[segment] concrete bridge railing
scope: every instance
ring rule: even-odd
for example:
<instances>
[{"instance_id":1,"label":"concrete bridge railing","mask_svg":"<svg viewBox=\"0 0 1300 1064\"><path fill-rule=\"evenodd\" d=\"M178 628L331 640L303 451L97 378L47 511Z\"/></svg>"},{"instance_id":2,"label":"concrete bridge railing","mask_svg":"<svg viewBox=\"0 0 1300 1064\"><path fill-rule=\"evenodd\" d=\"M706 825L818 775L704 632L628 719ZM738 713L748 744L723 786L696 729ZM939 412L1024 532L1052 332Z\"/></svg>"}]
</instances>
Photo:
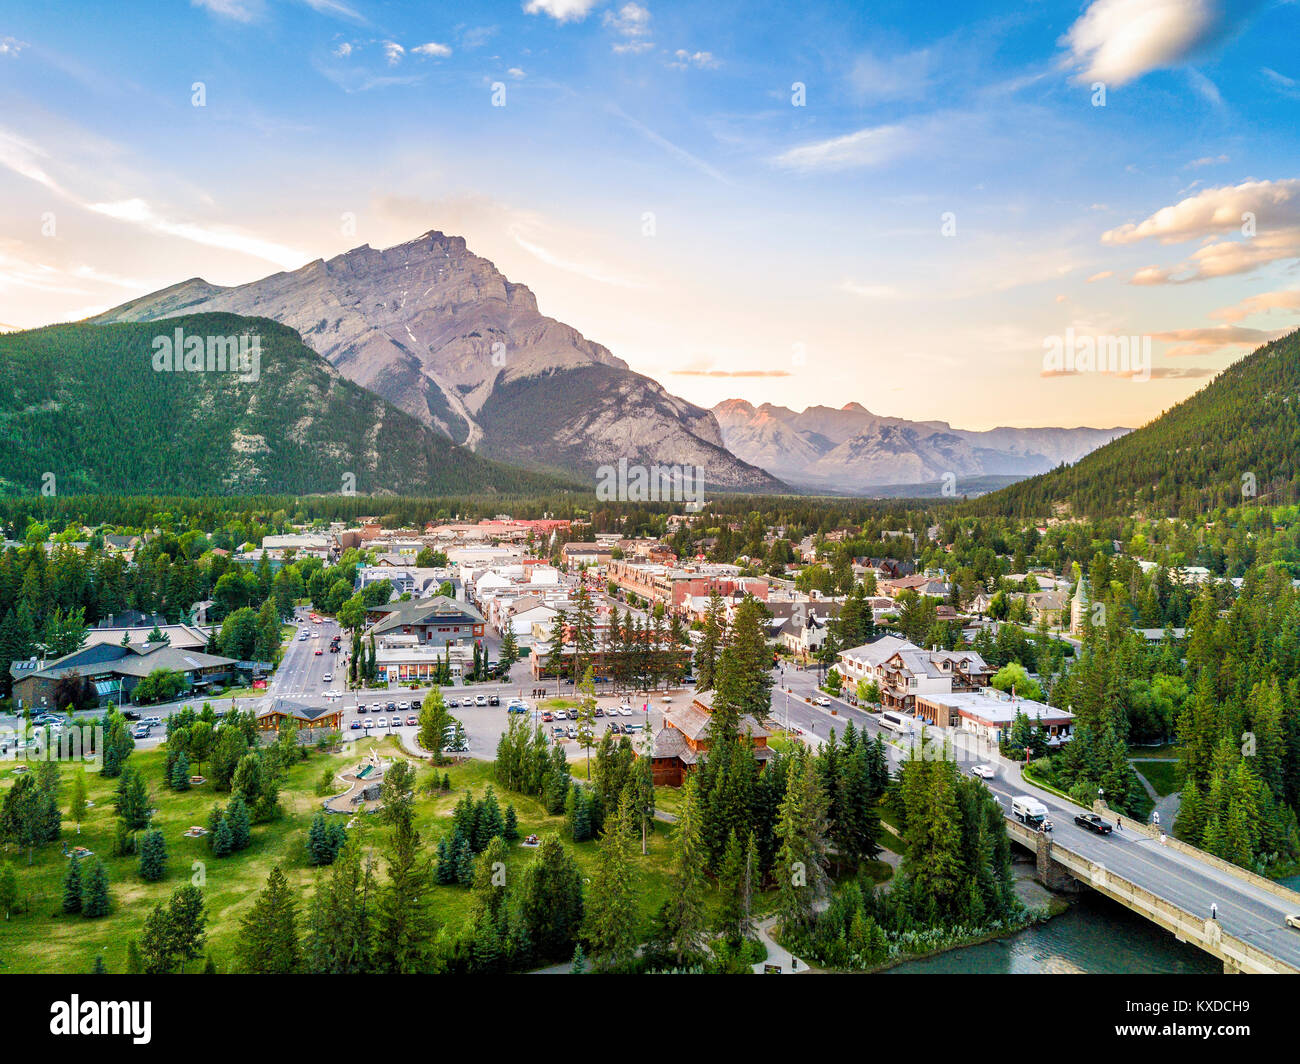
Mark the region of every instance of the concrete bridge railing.
<instances>
[{"instance_id":1,"label":"concrete bridge railing","mask_svg":"<svg viewBox=\"0 0 1300 1064\"><path fill-rule=\"evenodd\" d=\"M1045 875L1047 865L1055 865L1066 870L1076 880L1093 888L1171 932L1181 941L1190 942L1220 959L1226 972L1300 974L1299 969L1224 931L1218 921L1193 914L1096 862L1054 843L1050 837L1008 818L1008 832L1011 838L1037 853L1040 875Z\"/></svg>"}]
</instances>

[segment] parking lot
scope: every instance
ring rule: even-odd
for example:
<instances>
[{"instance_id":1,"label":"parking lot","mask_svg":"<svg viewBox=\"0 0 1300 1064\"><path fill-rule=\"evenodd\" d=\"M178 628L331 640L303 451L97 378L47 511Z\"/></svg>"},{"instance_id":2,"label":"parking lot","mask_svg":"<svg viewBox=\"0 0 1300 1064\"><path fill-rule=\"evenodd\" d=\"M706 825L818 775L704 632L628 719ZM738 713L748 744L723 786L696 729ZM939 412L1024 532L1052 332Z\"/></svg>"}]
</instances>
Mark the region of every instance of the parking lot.
<instances>
[{"instance_id":1,"label":"parking lot","mask_svg":"<svg viewBox=\"0 0 1300 1064\"><path fill-rule=\"evenodd\" d=\"M467 736L469 756L486 759L494 758L499 738L508 726L509 716L507 703L517 695L517 689L493 686L443 688L449 714L463 724ZM409 691L399 695L388 692L376 692L361 699L367 708L362 714L354 703L344 707L343 732L345 739L351 741L378 734L398 734L407 736L412 744L418 728L405 722L417 717L424 691ZM610 695L597 696L597 705L602 714L595 722L594 735L598 742L614 723L621 728L630 725L644 727L648 719L655 732L662 727L664 696L661 692L650 700L649 713L645 713L646 695L638 694L635 698ZM574 723L571 719L544 721L543 717L548 699L533 699L525 688L523 699L530 724L541 726L550 740L564 743L572 757L580 750L575 739L568 738L567 728ZM690 702L690 692L670 692L668 706ZM466 703L496 694L501 704L480 706ZM639 743L644 733L640 729L628 736L635 743ZM390 701L399 706L405 701L409 709L388 710ZM627 715L617 712L620 704L630 707ZM572 693L567 690L560 697L573 702ZM401 722L395 729L392 724L395 713ZM564 735L557 734L554 728L564 728ZM385 720L385 727L378 726L378 719ZM377 713L373 708L377 703L381 707ZM354 721L362 726L353 728Z\"/></svg>"}]
</instances>

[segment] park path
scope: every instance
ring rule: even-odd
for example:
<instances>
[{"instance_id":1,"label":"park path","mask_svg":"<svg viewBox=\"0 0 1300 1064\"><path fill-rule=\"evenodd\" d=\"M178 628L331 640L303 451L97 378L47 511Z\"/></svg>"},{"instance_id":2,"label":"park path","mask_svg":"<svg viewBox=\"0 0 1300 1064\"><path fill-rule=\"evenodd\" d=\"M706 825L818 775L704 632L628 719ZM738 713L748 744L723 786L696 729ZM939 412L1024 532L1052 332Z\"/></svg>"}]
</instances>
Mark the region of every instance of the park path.
<instances>
[{"instance_id":1,"label":"park path","mask_svg":"<svg viewBox=\"0 0 1300 1064\"><path fill-rule=\"evenodd\" d=\"M1161 798L1141 771L1141 764L1146 761L1162 761L1171 759L1155 758L1132 758L1130 762L1148 795L1156 805L1154 811L1159 813L1161 826L1170 831L1181 804L1181 793L1176 791Z\"/></svg>"}]
</instances>

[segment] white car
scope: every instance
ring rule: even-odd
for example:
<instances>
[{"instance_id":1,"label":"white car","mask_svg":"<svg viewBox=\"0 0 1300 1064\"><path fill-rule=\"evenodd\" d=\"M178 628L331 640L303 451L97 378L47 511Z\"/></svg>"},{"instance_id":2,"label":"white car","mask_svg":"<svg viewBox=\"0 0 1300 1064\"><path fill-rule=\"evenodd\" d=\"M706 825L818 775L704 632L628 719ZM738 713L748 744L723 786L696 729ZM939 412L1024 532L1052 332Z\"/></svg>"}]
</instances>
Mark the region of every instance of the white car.
<instances>
[{"instance_id":1,"label":"white car","mask_svg":"<svg viewBox=\"0 0 1300 1064\"><path fill-rule=\"evenodd\" d=\"M399 701L397 704L397 709L403 712L407 711L411 708L407 701Z\"/></svg>"},{"instance_id":2,"label":"white car","mask_svg":"<svg viewBox=\"0 0 1300 1064\"><path fill-rule=\"evenodd\" d=\"M633 715L631 708L625 705L624 706L620 706L618 711L621 716L625 716L629 717Z\"/></svg>"},{"instance_id":3,"label":"white car","mask_svg":"<svg viewBox=\"0 0 1300 1064\"><path fill-rule=\"evenodd\" d=\"M332 682L332 673L327 672L323 678L323 682L327 683Z\"/></svg>"},{"instance_id":4,"label":"white car","mask_svg":"<svg viewBox=\"0 0 1300 1064\"><path fill-rule=\"evenodd\" d=\"M378 727L384 728L388 726L387 718L382 717L375 719L375 726Z\"/></svg>"},{"instance_id":5,"label":"white car","mask_svg":"<svg viewBox=\"0 0 1300 1064\"><path fill-rule=\"evenodd\" d=\"M488 705L488 696L480 695L475 697L474 701L474 705L478 707L484 707Z\"/></svg>"},{"instance_id":6,"label":"white car","mask_svg":"<svg viewBox=\"0 0 1300 1064\"><path fill-rule=\"evenodd\" d=\"M564 710L557 710L554 714L554 720L567 720L568 716Z\"/></svg>"},{"instance_id":7,"label":"white car","mask_svg":"<svg viewBox=\"0 0 1300 1064\"><path fill-rule=\"evenodd\" d=\"M379 702L371 704L371 712L380 712L383 708L383 704Z\"/></svg>"},{"instance_id":8,"label":"white car","mask_svg":"<svg viewBox=\"0 0 1300 1064\"><path fill-rule=\"evenodd\" d=\"M667 703L672 703L672 698L665 694L662 698L662 702Z\"/></svg>"},{"instance_id":9,"label":"white car","mask_svg":"<svg viewBox=\"0 0 1300 1064\"><path fill-rule=\"evenodd\" d=\"M827 697L822 696L813 699L813 704L820 707L831 707L831 700Z\"/></svg>"},{"instance_id":10,"label":"white car","mask_svg":"<svg viewBox=\"0 0 1300 1064\"><path fill-rule=\"evenodd\" d=\"M988 764L981 764L973 767L972 773L976 776L985 780L995 778L996 772L993 766Z\"/></svg>"},{"instance_id":11,"label":"white car","mask_svg":"<svg viewBox=\"0 0 1300 1064\"><path fill-rule=\"evenodd\" d=\"M1300 929L1300 914L1290 914L1285 917L1285 924L1290 927L1297 929Z\"/></svg>"}]
</instances>

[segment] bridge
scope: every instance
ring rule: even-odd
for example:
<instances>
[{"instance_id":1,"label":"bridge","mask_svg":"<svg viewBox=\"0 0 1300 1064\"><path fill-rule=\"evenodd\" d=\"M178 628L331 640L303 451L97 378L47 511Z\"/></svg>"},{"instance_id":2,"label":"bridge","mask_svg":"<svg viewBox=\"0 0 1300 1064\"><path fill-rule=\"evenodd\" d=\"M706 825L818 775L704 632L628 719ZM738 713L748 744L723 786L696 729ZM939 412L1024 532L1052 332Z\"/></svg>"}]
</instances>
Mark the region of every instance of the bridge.
<instances>
[{"instance_id":1,"label":"bridge","mask_svg":"<svg viewBox=\"0 0 1300 1064\"><path fill-rule=\"evenodd\" d=\"M1124 831L1101 837L1074 825L1069 808L1054 810L1055 831L1046 834L1007 817L1008 837L1035 853L1039 879L1052 889L1069 889L1073 882L1088 886L1221 960L1225 973L1263 974L1272 973L1300 974L1300 931L1286 925L1285 916L1300 913L1300 894L1140 825L1126 824ZM1106 816L1107 809L1098 802L1097 811ZM1217 918L1210 917L1212 904L1217 910Z\"/></svg>"}]
</instances>

